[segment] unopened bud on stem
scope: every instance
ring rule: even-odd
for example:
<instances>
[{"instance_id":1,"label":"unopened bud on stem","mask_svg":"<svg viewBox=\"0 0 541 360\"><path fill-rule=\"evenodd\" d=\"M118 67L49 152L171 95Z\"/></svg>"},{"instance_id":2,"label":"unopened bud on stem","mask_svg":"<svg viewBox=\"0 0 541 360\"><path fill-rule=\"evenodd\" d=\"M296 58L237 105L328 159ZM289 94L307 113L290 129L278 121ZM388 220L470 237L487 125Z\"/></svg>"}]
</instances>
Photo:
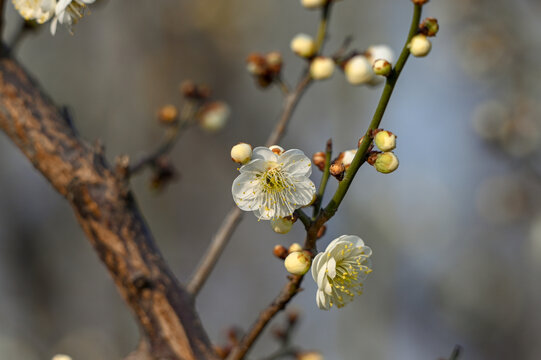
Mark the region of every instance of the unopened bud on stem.
<instances>
[{"instance_id":1,"label":"unopened bud on stem","mask_svg":"<svg viewBox=\"0 0 541 360\"><path fill-rule=\"evenodd\" d=\"M310 67L310 73L313 79L317 80L321 80L326 79L331 77L334 71L335 64L332 58L320 56L312 60Z\"/></svg>"},{"instance_id":2,"label":"unopened bud on stem","mask_svg":"<svg viewBox=\"0 0 541 360\"><path fill-rule=\"evenodd\" d=\"M324 171L325 167L326 159L326 154L323 152L318 152L313 155L312 160L313 164L321 171Z\"/></svg>"},{"instance_id":3,"label":"unopened bud on stem","mask_svg":"<svg viewBox=\"0 0 541 360\"><path fill-rule=\"evenodd\" d=\"M396 145L396 135L390 132L385 130L380 130L375 136L374 141L377 147L382 151L386 152L395 149Z\"/></svg>"},{"instance_id":4,"label":"unopened bud on stem","mask_svg":"<svg viewBox=\"0 0 541 360\"><path fill-rule=\"evenodd\" d=\"M431 43L427 36L422 34L418 34L413 37L408 45L411 54L416 57L424 57L428 55L431 49Z\"/></svg>"},{"instance_id":5,"label":"unopened bud on stem","mask_svg":"<svg viewBox=\"0 0 541 360\"><path fill-rule=\"evenodd\" d=\"M231 157L233 161L241 164L245 164L251 160L252 152L252 146L246 143L239 143L231 148Z\"/></svg>"},{"instance_id":6,"label":"unopened bud on stem","mask_svg":"<svg viewBox=\"0 0 541 360\"><path fill-rule=\"evenodd\" d=\"M394 172L398 168L399 164L398 158L396 157L394 153L390 152L385 152L378 155L374 165L377 171L385 174Z\"/></svg>"},{"instance_id":7,"label":"unopened bud on stem","mask_svg":"<svg viewBox=\"0 0 541 360\"><path fill-rule=\"evenodd\" d=\"M294 275L304 275L310 268L311 262L311 258L309 253L305 251L296 251L298 252L293 252L289 254L286 258L284 262L285 267L288 272Z\"/></svg>"},{"instance_id":8,"label":"unopened bud on stem","mask_svg":"<svg viewBox=\"0 0 541 360\"><path fill-rule=\"evenodd\" d=\"M315 42L311 36L304 34L298 34L291 40L290 47L293 52L299 56L306 58L310 58L315 54L316 50L316 46Z\"/></svg>"}]
</instances>

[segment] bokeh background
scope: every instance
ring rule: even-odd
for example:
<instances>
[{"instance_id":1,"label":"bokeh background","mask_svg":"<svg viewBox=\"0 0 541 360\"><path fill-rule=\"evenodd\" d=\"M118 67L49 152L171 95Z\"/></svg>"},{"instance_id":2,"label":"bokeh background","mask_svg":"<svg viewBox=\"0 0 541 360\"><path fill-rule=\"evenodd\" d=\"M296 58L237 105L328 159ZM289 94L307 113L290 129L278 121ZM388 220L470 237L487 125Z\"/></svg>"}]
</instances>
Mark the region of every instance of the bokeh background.
<instances>
[{"instance_id":1,"label":"bokeh background","mask_svg":"<svg viewBox=\"0 0 541 360\"><path fill-rule=\"evenodd\" d=\"M540 331L541 219L540 103L541 9L538 0L434 0L426 6L424 15L438 17L441 28L428 58L409 60L382 124L398 135L399 170L391 175L380 174L368 166L363 167L336 217L331 221L320 248L341 234L359 234L373 250L373 272L366 283L365 293L343 309L326 312L316 309L314 281L307 277L303 291L291 304L302 313L302 321L294 340L305 348L320 350L327 359L435 359L448 356L456 343L465 348L461 359L539 359L541 355ZM297 32L315 33L319 14L304 10L296 0L101 1L76 27L73 37L62 27L53 38L46 28L22 42L17 55L57 103L69 106L80 134L91 142L101 138L111 163L119 153L136 158L158 145L164 130L155 122L157 108L167 103L182 105L178 84L187 78L211 86L215 98L227 101L233 113L225 129L213 135L195 127L186 132L170 156L181 177L162 192L149 190L149 172L133 179L132 183L140 205L167 260L180 279L186 282L222 218L232 205L230 187L237 170L229 158L229 148L239 140L262 145L279 114L282 96L277 88L258 90L245 68L244 58L252 51L282 51L285 61L285 78L293 84L304 64L289 51L289 41ZM68 205L3 135L0 140L0 358L20 360L48 359L55 353L68 353L76 360L119 359L135 348L138 338L138 328L78 225ZM301 225L285 236L273 233L268 224L247 213L196 303L204 324L214 343L224 343L226 330L233 325L246 328L283 285L286 275L281 262L272 256L273 245L303 241ZM331 79L312 86L298 108L282 146L312 153L322 150L327 139L332 137L337 151L352 149L366 128L379 98L380 88L351 87L339 71ZM412 8L410 0L363 1L345 0L334 6L327 51L336 50L347 35L353 35L355 49L383 43L399 51L407 34ZM12 39L22 20L8 2L6 40ZM251 353L257 359L277 348L268 332ZM319 182L320 174L316 169L312 180Z\"/></svg>"}]
</instances>

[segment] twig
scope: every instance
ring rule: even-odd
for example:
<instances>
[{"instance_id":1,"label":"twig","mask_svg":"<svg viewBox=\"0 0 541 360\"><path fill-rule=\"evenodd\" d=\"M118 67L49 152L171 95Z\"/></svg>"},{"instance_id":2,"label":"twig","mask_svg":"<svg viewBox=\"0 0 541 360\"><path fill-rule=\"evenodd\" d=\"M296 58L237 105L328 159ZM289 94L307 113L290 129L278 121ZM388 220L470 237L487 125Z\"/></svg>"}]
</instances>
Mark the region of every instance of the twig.
<instances>
[{"instance_id":1,"label":"twig","mask_svg":"<svg viewBox=\"0 0 541 360\"><path fill-rule=\"evenodd\" d=\"M22 43L25 38L32 33L38 31L40 27L36 24L29 21L23 21L9 44L9 51L14 54L18 48Z\"/></svg>"},{"instance_id":2,"label":"twig","mask_svg":"<svg viewBox=\"0 0 541 360\"><path fill-rule=\"evenodd\" d=\"M309 216L304 213L301 209L297 209L296 211L295 209L295 214L297 215L299 219L303 224L304 225L306 230L307 230L310 228L311 224L311 220Z\"/></svg>"},{"instance_id":3,"label":"twig","mask_svg":"<svg viewBox=\"0 0 541 360\"><path fill-rule=\"evenodd\" d=\"M462 347L459 345L455 345L455 346L449 358L449 360L458 360L460 356L462 351Z\"/></svg>"},{"instance_id":4,"label":"twig","mask_svg":"<svg viewBox=\"0 0 541 360\"><path fill-rule=\"evenodd\" d=\"M315 219L319 213L326 188L330 175L330 170L332 154L332 139L328 139L326 146L326 152L325 165L322 177L313 211L313 219Z\"/></svg>"},{"instance_id":5,"label":"twig","mask_svg":"<svg viewBox=\"0 0 541 360\"><path fill-rule=\"evenodd\" d=\"M236 348L235 347L227 360L239 360L243 359L247 352L266 326L279 311L285 308L286 304L297 294L301 282L304 276L293 276L290 280L271 304L264 310L260 314L258 318ZM314 249L316 245L317 235L322 225L332 217L336 211L355 174L364 161L368 147L372 140L370 136L366 136L358 151L344 178L330 203L318 217L307 232L304 248L309 250ZM379 104L369 128L366 133L371 135L371 128L376 129L379 125L399 75L403 68L409 55L408 44L411 39L416 33L419 23L422 7L419 5L414 5L414 11L409 34L399 59L393 73L388 79L380 100ZM349 184L342 184L347 181Z\"/></svg>"}]
</instances>

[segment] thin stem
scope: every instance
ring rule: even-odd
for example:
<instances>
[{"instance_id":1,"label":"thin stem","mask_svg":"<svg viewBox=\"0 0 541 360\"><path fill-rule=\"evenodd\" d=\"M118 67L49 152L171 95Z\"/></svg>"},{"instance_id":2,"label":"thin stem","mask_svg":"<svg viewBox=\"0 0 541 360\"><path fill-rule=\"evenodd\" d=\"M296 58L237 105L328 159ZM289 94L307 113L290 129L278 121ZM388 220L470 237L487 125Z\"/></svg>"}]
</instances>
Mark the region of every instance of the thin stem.
<instances>
[{"instance_id":1,"label":"thin stem","mask_svg":"<svg viewBox=\"0 0 541 360\"><path fill-rule=\"evenodd\" d=\"M332 139L328 139L326 146L326 152L325 165L322 177L317 196L316 203L314 204L313 217L315 221L315 219L319 213L321 206L323 198L330 175L330 170L332 154Z\"/></svg>"},{"instance_id":2,"label":"thin stem","mask_svg":"<svg viewBox=\"0 0 541 360\"><path fill-rule=\"evenodd\" d=\"M316 40L316 53L320 54L322 52L325 41L326 40L328 24L332 5L332 1L328 1L324 6L321 13L321 17L318 29Z\"/></svg>"},{"instance_id":3,"label":"thin stem","mask_svg":"<svg viewBox=\"0 0 541 360\"><path fill-rule=\"evenodd\" d=\"M274 300L266 309L262 311L256 321L237 347L234 348L227 360L242 360L250 348L259 336L265 327L280 310L284 309L291 299L298 293L300 285L304 276L293 276ZM368 147L372 140L370 136L366 136L338 189L330 203L318 217L307 232L304 248L310 250L314 250L316 246L317 234L322 225L335 213L355 174L364 161ZM371 134L371 129L377 128L382 118L391 95L397 80L406 62L409 52L407 46L411 39L415 34L417 30L421 13L421 6L415 4L413 18L408 37L393 73L388 79L380 100L377 110L366 134Z\"/></svg>"},{"instance_id":4,"label":"thin stem","mask_svg":"<svg viewBox=\"0 0 541 360\"><path fill-rule=\"evenodd\" d=\"M277 77L275 80L276 85L277 85L283 94L285 96L289 95L290 91L289 87L286 83L281 77Z\"/></svg>"},{"instance_id":5,"label":"thin stem","mask_svg":"<svg viewBox=\"0 0 541 360\"><path fill-rule=\"evenodd\" d=\"M212 271L237 226L241 220L243 212L235 205L229 212L215 235L197 267L187 287L188 291L195 297L199 292ZM310 76L305 75L298 84L294 92L286 96L281 117L266 142L267 147L278 143L285 133L288 124L299 101L311 82Z\"/></svg>"},{"instance_id":6,"label":"thin stem","mask_svg":"<svg viewBox=\"0 0 541 360\"><path fill-rule=\"evenodd\" d=\"M311 225L311 220L309 216L300 209L297 209L295 212L299 219L303 224L305 227L305 229L309 229Z\"/></svg>"},{"instance_id":7,"label":"thin stem","mask_svg":"<svg viewBox=\"0 0 541 360\"><path fill-rule=\"evenodd\" d=\"M449 358L449 360L458 360L460 356L462 351L462 347L460 345L456 345L453 350Z\"/></svg>"}]
</instances>

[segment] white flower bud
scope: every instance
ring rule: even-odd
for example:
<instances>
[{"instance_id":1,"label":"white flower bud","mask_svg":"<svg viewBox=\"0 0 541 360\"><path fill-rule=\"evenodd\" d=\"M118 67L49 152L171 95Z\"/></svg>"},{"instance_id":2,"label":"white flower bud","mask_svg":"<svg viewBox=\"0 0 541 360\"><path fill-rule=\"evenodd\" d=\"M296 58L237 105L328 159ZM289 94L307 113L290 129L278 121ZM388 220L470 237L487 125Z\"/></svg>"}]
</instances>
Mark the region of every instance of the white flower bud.
<instances>
[{"instance_id":1,"label":"white flower bud","mask_svg":"<svg viewBox=\"0 0 541 360\"><path fill-rule=\"evenodd\" d=\"M369 83L373 79L374 75L371 64L366 57L361 55L357 55L348 60L346 64L344 69L347 81L353 85L357 85Z\"/></svg>"},{"instance_id":2,"label":"white flower bud","mask_svg":"<svg viewBox=\"0 0 541 360\"><path fill-rule=\"evenodd\" d=\"M317 57L310 63L310 73L313 79L320 80L326 79L331 77L334 71L335 66L334 62L331 58L327 57Z\"/></svg>"},{"instance_id":3,"label":"white flower bud","mask_svg":"<svg viewBox=\"0 0 541 360\"><path fill-rule=\"evenodd\" d=\"M383 130L378 132L375 136L374 141L377 147L382 151L386 152L395 149L396 145L396 135L388 131Z\"/></svg>"},{"instance_id":4,"label":"white flower bud","mask_svg":"<svg viewBox=\"0 0 541 360\"><path fill-rule=\"evenodd\" d=\"M311 36L304 34L298 34L291 40L290 47L293 52L299 56L307 58L311 57L315 54L316 50L316 46L315 42Z\"/></svg>"},{"instance_id":5,"label":"white flower bud","mask_svg":"<svg viewBox=\"0 0 541 360\"><path fill-rule=\"evenodd\" d=\"M366 51L369 62L373 65L377 59L384 59L390 63L394 63L394 52L389 46L385 45L372 45Z\"/></svg>"},{"instance_id":6,"label":"white flower bud","mask_svg":"<svg viewBox=\"0 0 541 360\"><path fill-rule=\"evenodd\" d=\"M279 155L283 154L285 150L281 147L277 145L273 145L268 148L272 151L272 152L278 155Z\"/></svg>"},{"instance_id":7,"label":"white flower bud","mask_svg":"<svg viewBox=\"0 0 541 360\"><path fill-rule=\"evenodd\" d=\"M374 74L383 76L387 76L391 73L392 69L392 65L387 60L383 59L377 59L373 64L373 68Z\"/></svg>"},{"instance_id":8,"label":"white flower bud","mask_svg":"<svg viewBox=\"0 0 541 360\"><path fill-rule=\"evenodd\" d=\"M242 164L245 164L251 160L252 152L252 146L246 143L239 143L231 148L231 157L234 162Z\"/></svg>"},{"instance_id":9,"label":"white flower bud","mask_svg":"<svg viewBox=\"0 0 541 360\"><path fill-rule=\"evenodd\" d=\"M272 228L274 232L281 234L287 234L292 228L294 223L291 218L275 218L277 219L272 219L270 222Z\"/></svg>"},{"instance_id":10,"label":"white flower bud","mask_svg":"<svg viewBox=\"0 0 541 360\"><path fill-rule=\"evenodd\" d=\"M64 354L57 354L56 356L55 354L51 360L71 360L73 359L69 356Z\"/></svg>"},{"instance_id":11,"label":"white flower bud","mask_svg":"<svg viewBox=\"0 0 541 360\"><path fill-rule=\"evenodd\" d=\"M430 40L426 36L422 34L418 34L413 37L408 45L411 54L416 57L424 57L428 55L431 49L431 44Z\"/></svg>"},{"instance_id":12,"label":"white flower bud","mask_svg":"<svg viewBox=\"0 0 541 360\"><path fill-rule=\"evenodd\" d=\"M394 172L398 168L399 164L398 158L396 157L394 153L390 152L385 152L380 154L379 154L376 160L374 165L377 171L385 174Z\"/></svg>"},{"instance_id":13,"label":"white flower bud","mask_svg":"<svg viewBox=\"0 0 541 360\"><path fill-rule=\"evenodd\" d=\"M321 7L326 4L328 0L301 0L301 4L306 8L310 9L314 9L320 7Z\"/></svg>"},{"instance_id":14,"label":"white flower bud","mask_svg":"<svg viewBox=\"0 0 541 360\"><path fill-rule=\"evenodd\" d=\"M303 250L303 248L300 244L296 243L294 243L289 247L288 252L290 253L295 252L299 252Z\"/></svg>"},{"instance_id":15,"label":"white flower bud","mask_svg":"<svg viewBox=\"0 0 541 360\"><path fill-rule=\"evenodd\" d=\"M225 124L230 114L230 110L228 105L223 102L217 101L206 104L201 110L199 119L201 127L208 131L214 132L220 130Z\"/></svg>"},{"instance_id":16,"label":"white flower bud","mask_svg":"<svg viewBox=\"0 0 541 360\"><path fill-rule=\"evenodd\" d=\"M347 170L351 164L355 156L357 151L356 149L352 149L352 150L345 151L341 160L343 165L345 168Z\"/></svg>"},{"instance_id":17,"label":"white flower bud","mask_svg":"<svg viewBox=\"0 0 541 360\"><path fill-rule=\"evenodd\" d=\"M303 251L296 251L298 252L293 252L289 254L286 258L284 262L285 267L288 272L294 275L304 275L310 268L311 263L311 259L308 253Z\"/></svg>"}]
</instances>

